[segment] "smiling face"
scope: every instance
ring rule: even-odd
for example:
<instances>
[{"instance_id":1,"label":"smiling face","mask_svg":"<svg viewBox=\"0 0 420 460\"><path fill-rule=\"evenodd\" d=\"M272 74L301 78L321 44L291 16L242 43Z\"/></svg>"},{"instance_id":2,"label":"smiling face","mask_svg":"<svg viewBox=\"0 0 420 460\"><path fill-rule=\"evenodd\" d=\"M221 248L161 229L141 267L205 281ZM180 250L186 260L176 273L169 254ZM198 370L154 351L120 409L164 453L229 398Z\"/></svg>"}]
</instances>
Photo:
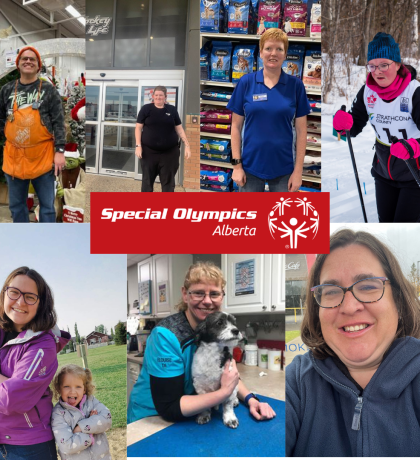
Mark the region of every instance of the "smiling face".
<instances>
[{"instance_id":1,"label":"smiling face","mask_svg":"<svg viewBox=\"0 0 420 460\"><path fill-rule=\"evenodd\" d=\"M156 106L163 107L165 103L166 97L163 91L155 91L153 95L153 100Z\"/></svg>"},{"instance_id":2,"label":"smiling face","mask_svg":"<svg viewBox=\"0 0 420 460\"><path fill-rule=\"evenodd\" d=\"M220 285L210 282L203 281L203 282L190 285L188 290L183 287L182 292L183 300L187 305L186 315L192 328L195 329L197 325L201 323L211 313L215 311L219 311L223 301L223 297L217 301L211 300L210 293L222 292L222 288ZM194 300L194 296L187 292L198 291L205 292L206 294L203 300Z\"/></svg>"},{"instance_id":3,"label":"smiling face","mask_svg":"<svg viewBox=\"0 0 420 460\"><path fill-rule=\"evenodd\" d=\"M28 78L36 76L39 70L39 66L36 54L32 50L27 50L22 53L19 60L18 67L21 75Z\"/></svg>"},{"instance_id":4,"label":"smiling face","mask_svg":"<svg viewBox=\"0 0 420 460\"><path fill-rule=\"evenodd\" d=\"M349 369L368 369L377 367L382 360L385 353L395 338L398 324L398 313L393 297L390 283L386 282L384 295L379 301L372 303L363 303L358 301L351 292L346 292L343 302L339 307L329 309L319 308L319 317L323 336L326 343ZM347 247L334 249L326 259L320 274L320 284L334 284L344 287L348 287L362 278L386 276L381 264L374 254L364 246L353 244ZM356 330L351 333L350 328Z\"/></svg>"},{"instance_id":5,"label":"smiling face","mask_svg":"<svg viewBox=\"0 0 420 460\"><path fill-rule=\"evenodd\" d=\"M4 310L6 314L14 324L15 331L21 331L23 327L35 318L39 304L39 298L34 305L27 305L22 294L17 300L10 299L6 291L4 297L4 298ZM35 281L25 275L18 275L10 282L9 287L13 287L18 289L24 293L30 293L38 295L38 290Z\"/></svg>"},{"instance_id":6,"label":"smiling face","mask_svg":"<svg viewBox=\"0 0 420 460\"><path fill-rule=\"evenodd\" d=\"M396 77L398 71L401 66L401 64L388 59L382 58L376 58L378 59L373 59L368 62L368 65L373 65L378 66L382 64L390 64L387 71L381 71L377 68L371 74L377 84L382 87L387 87L392 84Z\"/></svg>"},{"instance_id":7,"label":"smiling face","mask_svg":"<svg viewBox=\"0 0 420 460\"><path fill-rule=\"evenodd\" d=\"M260 50L260 54L265 69L274 70L281 70L281 67L286 57L284 45L281 41L277 41L267 40L264 44L263 50Z\"/></svg>"},{"instance_id":8,"label":"smiling face","mask_svg":"<svg viewBox=\"0 0 420 460\"><path fill-rule=\"evenodd\" d=\"M83 397L86 392L84 385L83 380L77 376L70 373L66 373L63 377L60 387L60 394L62 401L67 403L75 408L79 404Z\"/></svg>"}]
</instances>

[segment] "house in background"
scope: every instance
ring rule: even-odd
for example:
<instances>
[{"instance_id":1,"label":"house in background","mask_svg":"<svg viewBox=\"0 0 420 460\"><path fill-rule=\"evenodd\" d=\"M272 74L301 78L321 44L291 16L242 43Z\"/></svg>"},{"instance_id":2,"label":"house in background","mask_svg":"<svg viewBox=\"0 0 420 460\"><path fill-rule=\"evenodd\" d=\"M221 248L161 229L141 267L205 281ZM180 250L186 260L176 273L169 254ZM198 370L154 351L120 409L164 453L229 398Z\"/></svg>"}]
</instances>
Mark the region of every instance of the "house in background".
<instances>
[{"instance_id":1,"label":"house in background","mask_svg":"<svg viewBox=\"0 0 420 460\"><path fill-rule=\"evenodd\" d=\"M92 332L86 336L86 340L88 343L88 345L90 345L107 342L109 341L109 338L107 334L105 334L98 332L94 331L96 332Z\"/></svg>"}]
</instances>

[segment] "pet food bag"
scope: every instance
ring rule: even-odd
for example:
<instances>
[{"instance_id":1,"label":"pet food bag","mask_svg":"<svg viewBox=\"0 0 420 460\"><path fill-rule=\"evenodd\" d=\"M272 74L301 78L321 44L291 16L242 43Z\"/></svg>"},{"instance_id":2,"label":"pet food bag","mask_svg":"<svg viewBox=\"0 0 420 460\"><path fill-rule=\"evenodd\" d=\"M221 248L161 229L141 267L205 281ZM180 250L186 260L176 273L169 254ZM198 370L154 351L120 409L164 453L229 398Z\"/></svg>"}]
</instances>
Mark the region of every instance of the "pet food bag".
<instances>
[{"instance_id":1,"label":"pet food bag","mask_svg":"<svg viewBox=\"0 0 420 460\"><path fill-rule=\"evenodd\" d=\"M321 100L314 97L308 96L308 101L310 106L311 112L316 113L321 113Z\"/></svg>"},{"instance_id":2,"label":"pet food bag","mask_svg":"<svg viewBox=\"0 0 420 460\"><path fill-rule=\"evenodd\" d=\"M304 37L306 36L307 10L307 3L286 3L284 7L283 20L283 29L288 36Z\"/></svg>"},{"instance_id":3,"label":"pet food bag","mask_svg":"<svg viewBox=\"0 0 420 460\"><path fill-rule=\"evenodd\" d=\"M287 55L285 60L282 66L282 70L286 73L290 75L295 76L300 79L302 78L302 74L304 62L305 49L305 45L290 45L288 49Z\"/></svg>"},{"instance_id":4,"label":"pet food bag","mask_svg":"<svg viewBox=\"0 0 420 460\"><path fill-rule=\"evenodd\" d=\"M230 142L224 140L214 139L200 139L200 153L213 153L219 155L231 155Z\"/></svg>"},{"instance_id":5,"label":"pet food bag","mask_svg":"<svg viewBox=\"0 0 420 460\"><path fill-rule=\"evenodd\" d=\"M321 4L314 4L313 3L311 12L310 33L310 37L313 38L321 38Z\"/></svg>"},{"instance_id":6,"label":"pet food bag","mask_svg":"<svg viewBox=\"0 0 420 460\"><path fill-rule=\"evenodd\" d=\"M232 62L232 82L237 82L243 76L253 72L255 65L255 53L258 45L237 45L234 49L233 53Z\"/></svg>"},{"instance_id":7,"label":"pet food bag","mask_svg":"<svg viewBox=\"0 0 420 460\"><path fill-rule=\"evenodd\" d=\"M225 15L224 4L224 0L200 0L200 32L207 32L218 33L223 31L223 23Z\"/></svg>"},{"instance_id":8,"label":"pet food bag","mask_svg":"<svg viewBox=\"0 0 420 460\"><path fill-rule=\"evenodd\" d=\"M307 132L314 133L321 133L321 123L318 121L311 118L308 118L307 123Z\"/></svg>"},{"instance_id":9,"label":"pet food bag","mask_svg":"<svg viewBox=\"0 0 420 460\"><path fill-rule=\"evenodd\" d=\"M258 13L258 0L230 0L228 14L228 33L235 34L251 34L255 33Z\"/></svg>"},{"instance_id":10,"label":"pet food bag","mask_svg":"<svg viewBox=\"0 0 420 460\"><path fill-rule=\"evenodd\" d=\"M200 189L209 191L222 192L231 192L231 190L230 186L217 185L215 184L200 183Z\"/></svg>"},{"instance_id":11,"label":"pet food bag","mask_svg":"<svg viewBox=\"0 0 420 460\"><path fill-rule=\"evenodd\" d=\"M203 47L200 51L200 80L210 80L210 74L209 70L210 66L210 52L204 48Z\"/></svg>"},{"instance_id":12,"label":"pet food bag","mask_svg":"<svg viewBox=\"0 0 420 460\"><path fill-rule=\"evenodd\" d=\"M260 56L258 52L257 65L257 69L258 71L263 69L264 68L263 61Z\"/></svg>"},{"instance_id":13,"label":"pet food bag","mask_svg":"<svg viewBox=\"0 0 420 460\"><path fill-rule=\"evenodd\" d=\"M205 100L214 101L221 101L228 102L230 99L232 95L233 90L229 89L221 89L216 87L212 87L201 91L201 98Z\"/></svg>"},{"instance_id":14,"label":"pet food bag","mask_svg":"<svg viewBox=\"0 0 420 460\"><path fill-rule=\"evenodd\" d=\"M230 69L232 50L232 43L225 41L214 41L212 45L211 60L211 81L230 82Z\"/></svg>"},{"instance_id":15,"label":"pet food bag","mask_svg":"<svg viewBox=\"0 0 420 460\"><path fill-rule=\"evenodd\" d=\"M231 180L232 171L231 170L218 167L214 166L204 165L200 165L200 183L207 184L221 185L230 186Z\"/></svg>"},{"instance_id":16,"label":"pet food bag","mask_svg":"<svg viewBox=\"0 0 420 460\"><path fill-rule=\"evenodd\" d=\"M210 108L200 111L200 123L215 123L217 122L225 124L231 124L232 120L232 113L230 110L221 108Z\"/></svg>"},{"instance_id":17,"label":"pet food bag","mask_svg":"<svg viewBox=\"0 0 420 460\"><path fill-rule=\"evenodd\" d=\"M258 8L258 21L257 34L262 35L267 29L272 28L278 28L280 23L281 1L279 0L260 0Z\"/></svg>"},{"instance_id":18,"label":"pet food bag","mask_svg":"<svg viewBox=\"0 0 420 460\"><path fill-rule=\"evenodd\" d=\"M200 158L204 160L216 161L221 162L230 163L231 159L231 155L227 155L210 153L200 153Z\"/></svg>"},{"instance_id":19,"label":"pet food bag","mask_svg":"<svg viewBox=\"0 0 420 460\"><path fill-rule=\"evenodd\" d=\"M229 135L231 132L231 125L229 124L225 124L205 123L201 123L200 126L200 132L207 133L211 133L224 134Z\"/></svg>"},{"instance_id":20,"label":"pet food bag","mask_svg":"<svg viewBox=\"0 0 420 460\"><path fill-rule=\"evenodd\" d=\"M304 65L303 74L303 82L307 91L321 91L321 71L322 67L321 62L321 50L318 48L314 49L310 49L306 51L305 61Z\"/></svg>"},{"instance_id":21,"label":"pet food bag","mask_svg":"<svg viewBox=\"0 0 420 460\"><path fill-rule=\"evenodd\" d=\"M307 136L307 144L310 145L314 146L315 145L320 146L321 144L321 136L316 134L310 133L308 133Z\"/></svg>"}]
</instances>

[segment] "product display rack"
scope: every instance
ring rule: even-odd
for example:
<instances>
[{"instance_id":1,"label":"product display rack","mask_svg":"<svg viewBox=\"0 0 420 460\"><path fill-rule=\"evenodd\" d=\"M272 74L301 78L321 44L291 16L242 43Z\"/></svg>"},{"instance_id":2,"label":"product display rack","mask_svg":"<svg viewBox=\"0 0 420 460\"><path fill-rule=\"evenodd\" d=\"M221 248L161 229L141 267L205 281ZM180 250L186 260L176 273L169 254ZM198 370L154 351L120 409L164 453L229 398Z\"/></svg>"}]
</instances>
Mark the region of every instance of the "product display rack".
<instances>
[{"instance_id":1,"label":"product display rack","mask_svg":"<svg viewBox=\"0 0 420 460\"><path fill-rule=\"evenodd\" d=\"M200 49L208 41L218 39L241 43L241 42L260 41L261 35L234 34L226 33L216 33L200 32ZM309 26L307 26L307 37L288 37L289 44L317 44L321 45L321 38L311 38L309 35ZM200 80L200 91L209 86L224 88L234 88L237 83L227 82L220 82L208 80ZM210 160L206 160L200 159L200 164L221 167L229 169L234 169L230 163L226 163ZM314 187L318 192L321 182L321 177L307 175L303 175L301 179L307 183L318 184ZM220 107L226 107L228 102L206 100L200 99L200 105ZM200 132L200 138L231 139L230 135ZM306 151L321 152L321 146L313 146L307 144ZM321 96L321 91L306 91L308 96ZM309 116L321 117L321 112L311 112ZM200 190L203 191L211 191L209 190Z\"/></svg>"}]
</instances>

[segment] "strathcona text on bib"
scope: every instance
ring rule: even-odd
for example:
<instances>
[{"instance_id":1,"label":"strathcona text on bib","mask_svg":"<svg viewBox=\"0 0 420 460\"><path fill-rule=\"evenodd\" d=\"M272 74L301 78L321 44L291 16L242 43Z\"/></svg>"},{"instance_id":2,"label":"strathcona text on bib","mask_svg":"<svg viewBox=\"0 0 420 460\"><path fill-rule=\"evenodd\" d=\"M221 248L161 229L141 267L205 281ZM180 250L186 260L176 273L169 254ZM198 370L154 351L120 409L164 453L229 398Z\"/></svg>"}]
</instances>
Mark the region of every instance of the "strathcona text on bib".
<instances>
[{"instance_id":1,"label":"strathcona text on bib","mask_svg":"<svg viewBox=\"0 0 420 460\"><path fill-rule=\"evenodd\" d=\"M388 146L392 145L391 137L395 136L400 139L420 138L420 130L418 129L411 116L412 108L412 99L415 91L420 84L417 80L412 80L406 89L392 102L386 102L381 99L376 92L365 86L364 95L364 101L370 122L376 133L376 139L381 143Z\"/></svg>"}]
</instances>

